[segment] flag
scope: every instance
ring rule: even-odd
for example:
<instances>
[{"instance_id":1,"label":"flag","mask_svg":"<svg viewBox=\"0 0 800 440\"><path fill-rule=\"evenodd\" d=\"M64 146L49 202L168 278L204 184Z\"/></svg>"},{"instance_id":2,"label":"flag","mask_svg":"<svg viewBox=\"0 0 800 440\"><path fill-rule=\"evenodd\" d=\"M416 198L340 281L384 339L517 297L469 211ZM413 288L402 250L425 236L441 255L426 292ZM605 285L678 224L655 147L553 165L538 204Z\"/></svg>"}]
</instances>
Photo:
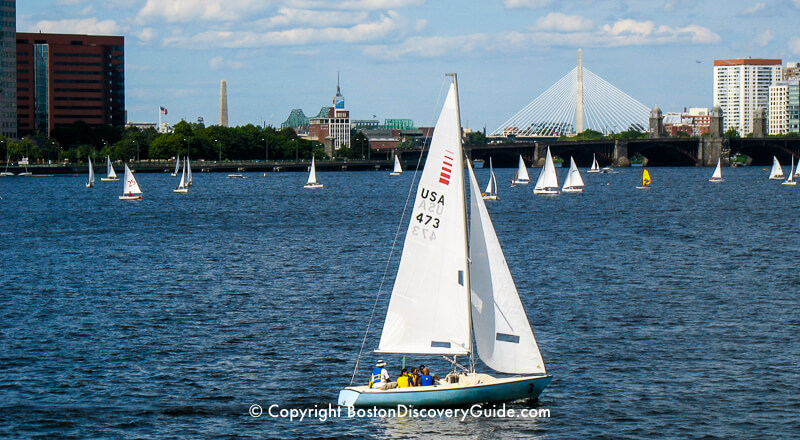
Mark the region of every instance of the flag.
<instances>
[{"instance_id":1,"label":"flag","mask_svg":"<svg viewBox=\"0 0 800 440\"><path fill-rule=\"evenodd\" d=\"M167 108L161 107L159 107L160 113L165 115L169 113L168 112Z\"/></svg>"}]
</instances>

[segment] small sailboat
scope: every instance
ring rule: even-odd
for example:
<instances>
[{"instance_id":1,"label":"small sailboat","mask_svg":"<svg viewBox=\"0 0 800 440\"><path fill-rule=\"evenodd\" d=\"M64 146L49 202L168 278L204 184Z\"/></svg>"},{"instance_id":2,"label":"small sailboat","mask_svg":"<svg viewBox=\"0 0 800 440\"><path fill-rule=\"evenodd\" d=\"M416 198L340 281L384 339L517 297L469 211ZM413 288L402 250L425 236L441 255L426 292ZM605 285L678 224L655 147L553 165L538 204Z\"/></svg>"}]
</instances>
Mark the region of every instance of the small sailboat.
<instances>
[{"instance_id":1,"label":"small sailboat","mask_svg":"<svg viewBox=\"0 0 800 440\"><path fill-rule=\"evenodd\" d=\"M635 188L640 189L649 189L650 186L652 182L649 171L647 169L643 169L642 176L642 185Z\"/></svg>"},{"instance_id":2,"label":"small sailboat","mask_svg":"<svg viewBox=\"0 0 800 440\"><path fill-rule=\"evenodd\" d=\"M570 168L561 191L565 193L579 193L584 192L585 188L584 189L585 185L579 170L573 158L571 157L571 161Z\"/></svg>"},{"instance_id":3,"label":"small sailboat","mask_svg":"<svg viewBox=\"0 0 800 440\"><path fill-rule=\"evenodd\" d=\"M778 157L773 156L773 165L770 174L769 179L774 180L780 180L785 177L781 166L777 158Z\"/></svg>"},{"instance_id":4,"label":"small sailboat","mask_svg":"<svg viewBox=\"0 0 800 440\"><path fill-rule=\"evenodd\" d=\"M511 186L521 185L525 185L530 183L530 179L527 168L526 169L525 162L520 154L519 159L518 169L512 181Z\"/></svg>"},{"instance_id":5,"label":"small sailboat","mask_svg":"<svg viewBox=\"0 0 800 440\"><path fill-rule=\"evenodd\" d=\"M720 182L724 182L722 175L721 162L721 158L718 158L718 162L712 176L708 181L711 182L719 183Z\"/></svg>"},{"instance_id":6,"label":"small sailboat","mask_svg":"<svg viewBox=\"0 0 800 440\"><path fill-rule=\"evenodd\" d=\"M28 157L23 157L19 162L19 164L24 166L25 171L17 174L19 176L32 176L32 173L28 171L27 166L29 162Z\"/></svg>"},{"instance_id":7,"label":"small sailboat","mask_svg":"<svg viewBox=\"0 0 800 440\"><path fill-rule=\"evenodd\" d=\"M793 162L794 157L792 155L791 161L790 174L789 172L788 177L786 181L782 182L782 185L793 186L797 185L797 181L795 180L794 179L794 172L795 174L794 165L794 160ZM800 165L797 167L800 168Z\"/></svg>"},{"instance_id":8,"label":"small sailboat","mask_svg":"<svg viewBox=\"0 0 800 440\"><path fill-rule=\"evenodd\" d=\"M174 172L172 173L171 174L172 177L176 177L180 167L180 158L178 157L176 157L176 163Z\"/></svg>"},{"instance_id":9,"label":"small sailboat","mask_svg":"<svg viewBox=\"0 0 800 440\"><path fill-rule=\"evenodd\" d=\"M323 188L323 184L322 184L317 181L315 163L315 159L312 155L312 160L309 175L306 186L305 184L303 188L310 189L314 189Z\"/></svg>"},{"instance_id":10,"label":"small sailboat","mask_svg":"<svg viewBox=\"0 0 800 440\"><path fill-rule=\"evenodd\" d=\"M240 173L233 173L227 175L227 178L244 178L244 175ZM263 176L266 177L266 175Z\"/></svg>"},{"instance_id":11,"label":"small sailboat","mask_svg":"<svg viewBox=\"0 0 800 440\"><path fill-rule=\"evenodd\" d=\"M558 180L553 159L548 146L545 162L537 180L534 190L534 194L545 195L555 195L559 194L559 189Z\"/></svg>"},{"instance_id":12,"label":"small sailboat","mask_svg":"<svg viewBox=\"0 0 800 440\"><path fill-rule=\"evenodd\" d=\"M592 164L590 168L587 172L590 173L598 173L601 171L599 165L599 164L596 159L596 155L593 155L593 160Z\"/></svg>"},{"instance_id":13,"label":"small sailboat","mask_svg":"<svg viewBox=\"0 0 800 440\"><path fill-rule=\"evenodd\" d=\"M125 169L123 185L123 195L118 198L121 200L138 200L143 198L141 189L135 177L127 165L125 163Z\"/></svg>"},{"instance_id":14,"label":"small sailboat","mask_svg":"<svg viewBox=\"0 0 800 440\"><path fill-rule=\"evenodd\" d=\"M101 181L119 181L119 180L111 162L109 156L107 156L107 176L103 178L101 178Z\"/></svg>"},{"instance_id":15,"label":"small sailboat","mask_svg":"<svg viewBox=\"0 0 800 440\"><path fill-rule=\"evenodd\" d=\"M398 176L402 174L403 170L401 164L397 155L395 153L394 158L394 166L393 170L390 174L390 176Z\"/></svg>"},{"instance_id":16,"label":"small sailboat","mask_svg":"<svg viewBox=\"0 0 800 440\"><path fill-rule=\"evenodd\" d=\"M188 154L185 159L186 175L186 186L193 186L193 180L191 166Z\"/></svg>"},{"instance_id":17,"label":"small sailboat","mask_svg":"<svg viewBox=\"0 0 800 440\"><path fill-rule=\"evenodd\" d=\"M93 168L91 160L91 156L88 159L88 164L89 176L87 184L86 182L86 187L89 188L93 188L95 183L95 177Z\"/></svg>"},{"instance_id":18,"label":"small sailboat","mask_svg":"<svg viewBox=\"0 0 800 440\"><path fill-rule=\"evenodd\" d=\"M493 171L492 160L490 156L490 178L486 188L482 195L483 200L498 200L497 189L497 180L494 172Z\"/></svg>"},{"instance_id":19,"label":"small sailboat","mask_svg":"<svg viewBox=\"0 0 800 440\"><path fill-rule=\"evenodd\" d=\"M186 167L186 163L184 163L181 174L181 178L179 182L179 184L177 188L173 190L173 192L178 193L188 193L188 185L186 185L186 173L187 169Z\"/></svg>"},{"instance_id":20,"label":"small sailboat","mask_svg":"<svg viewBox=\"0 0 800 440\"><path fill-rule=\"evenodd\" d=\"M12 172L8 172L9 160L9 143L6 139L5 143L6 145L6 159L5 170L2 172L0 172L0 177L5 177L12 176L16 175Z\"/></svg>"},{"instance_id":21,"label":"small sailboat","mask_svg":"<svg viewBox=\"0 0 800 440\"><path fill-rule=\"evenodd\" d=\"M400 405L419 407L446 407L537 398L552 378L546 371L540 351L518 293L470 163L464 159L455 75L435 128L426 162L418 186L393 289L376 353L444 356L453 364L453 371L433 385L382 389L351 385L340 391L337 403L342 406L365 407L396 407ZM515 376L499 377L478 373L473 362L467 367L461 366L455 357L476 354L490 369ZM468 226L465 178L470 182L469 209L471 220Z\"/></svg>"}]
</instances>

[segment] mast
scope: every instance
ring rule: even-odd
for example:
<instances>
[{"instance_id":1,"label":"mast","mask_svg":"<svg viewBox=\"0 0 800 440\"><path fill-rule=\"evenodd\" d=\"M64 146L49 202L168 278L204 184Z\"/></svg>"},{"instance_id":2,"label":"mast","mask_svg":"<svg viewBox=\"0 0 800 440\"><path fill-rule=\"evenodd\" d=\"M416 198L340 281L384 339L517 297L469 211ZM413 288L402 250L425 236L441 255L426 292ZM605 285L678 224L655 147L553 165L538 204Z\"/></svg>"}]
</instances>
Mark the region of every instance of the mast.
<instances>
[{"instance_id":1,"label":"mast","mask_svg":"<svg viewBox=\"0 0 800 440\"><path fill-rule=\"evenodd\" d=\"M473 338L473 327L472 316L471 293L470 269L469 252L469 229L464 227L465 245L464 251L466 275L465 285L466 289L469 330L469 345L468 349L470 357L470 370L474 372L475 361L474 357ZM456 114L457 126L459 130L458 141L459 145L462 145L462 128L460 114L460 108L457 79L457 73L449 73L445 76L452 76L455 93ZM468 225L466 190L462 194L464 206L463 215L465 225ZM462 172L462 181L458 183L463 187L466 184L463 176L467 174ZM464 167L465 156L457 159L461 162L459 166ZM463 154L463 145L461 150ZM453 362L455 365L455 356Z\"/></svg>"}]
</instances>

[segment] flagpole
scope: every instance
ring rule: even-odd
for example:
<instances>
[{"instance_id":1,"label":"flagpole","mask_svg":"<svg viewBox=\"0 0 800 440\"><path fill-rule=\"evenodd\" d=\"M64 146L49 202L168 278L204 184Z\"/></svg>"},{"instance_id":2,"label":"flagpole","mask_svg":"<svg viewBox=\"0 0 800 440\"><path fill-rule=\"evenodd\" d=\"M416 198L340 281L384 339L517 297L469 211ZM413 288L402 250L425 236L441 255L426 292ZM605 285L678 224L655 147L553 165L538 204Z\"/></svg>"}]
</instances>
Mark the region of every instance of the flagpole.
<instances>
[{"instance_id":1,"label":"flagpole","mask_svg":"<svg viewBox=\"0 0 800 440\"><path fill-rule=\"evenodd\" d=\"M160 132L161 120L161 108L159 105L158 112L158 126L156 127L156 131L159 132Z\"/></svg>"}]
</instances>

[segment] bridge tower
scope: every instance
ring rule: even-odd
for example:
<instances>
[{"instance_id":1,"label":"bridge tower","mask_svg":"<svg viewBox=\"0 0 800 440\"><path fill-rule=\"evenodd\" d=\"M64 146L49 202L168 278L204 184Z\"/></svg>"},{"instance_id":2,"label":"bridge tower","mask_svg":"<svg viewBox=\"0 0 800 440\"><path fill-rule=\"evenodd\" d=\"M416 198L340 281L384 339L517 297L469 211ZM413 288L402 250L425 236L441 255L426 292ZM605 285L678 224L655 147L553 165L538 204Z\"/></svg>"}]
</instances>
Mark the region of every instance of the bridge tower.
<instances>
[{"instance_id":1,"label":"bridge tower","mask_svg":"<svg viewBox=\"0 0 800 440\"><path fill-rule=\"evenodd\" d=\"M576 102L576 133L580 133L584 131L583 124L583 77L582 54L582 49L578 48L578 53L577 85Z\"/></svg>"}]
</instances>

